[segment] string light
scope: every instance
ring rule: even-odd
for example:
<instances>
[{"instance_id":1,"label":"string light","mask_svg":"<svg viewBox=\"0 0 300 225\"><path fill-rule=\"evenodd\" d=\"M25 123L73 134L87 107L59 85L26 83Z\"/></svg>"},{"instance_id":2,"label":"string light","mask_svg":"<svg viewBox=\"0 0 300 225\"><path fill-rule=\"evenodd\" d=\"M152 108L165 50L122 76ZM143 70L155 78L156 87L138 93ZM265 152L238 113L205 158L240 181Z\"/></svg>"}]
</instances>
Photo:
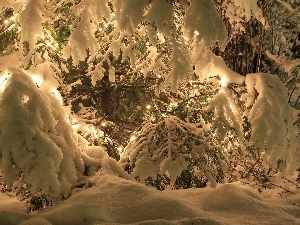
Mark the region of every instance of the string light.
<instances>
[{"instance_id":1,"label":"string light","mask_svg":"<svg viewBox=\"0 0 300 225\"><path fill-rule=\"evenodd\" d=\"M149 110L151 109L151 105L147 104L149 105L146 105L146 109Z\"/></svg>"},{"instance_id":2,"label":"string light","mask_svg":"<svg viewBox=\"0 0 300 225\"><path fill-rule=\"evenodd\" d=\"M133 134L133 135L130 136L130 141L135 141L137 138L137 136Z\"/></svg>"},{"instance_id":3,"label":"string light","mask_svg":"<svg viewBox=\"0 0 300 225\"><path fill-rule=\"evenodd\" d=\"M221 87L226 87L228 83L228 79L227 78L223 76L224 77L221 77L220 83Z\"/></svg>"},{"instance_id":4,"label":"string light","mask_svg":"<svg viewBox=\"0 0 300 225\"><path fill-rule=\"evenodd\" d=\"M12 16L10 19L11 21L15 21L16 19L16 15Z\"/></svg>"},{"instance_id":5,"label":"string light","mask_svg":"<svg viewBox=\"0 0 300 225\"><path fill-rule=\"evenodd\" d=\"M52 45L50 41L47 41L46 44L48 47L52 47Z\"/></svg>"},{"instance_id":6,"label":"string light","mask_svg":"<svg viewBox=\"0 0 300 225\"><path fill-rule=\"evenodd\" d=\"M117 149L120 155L121 155L124 149L122 146L119 146Z\"/></svg>"}]
</instances>

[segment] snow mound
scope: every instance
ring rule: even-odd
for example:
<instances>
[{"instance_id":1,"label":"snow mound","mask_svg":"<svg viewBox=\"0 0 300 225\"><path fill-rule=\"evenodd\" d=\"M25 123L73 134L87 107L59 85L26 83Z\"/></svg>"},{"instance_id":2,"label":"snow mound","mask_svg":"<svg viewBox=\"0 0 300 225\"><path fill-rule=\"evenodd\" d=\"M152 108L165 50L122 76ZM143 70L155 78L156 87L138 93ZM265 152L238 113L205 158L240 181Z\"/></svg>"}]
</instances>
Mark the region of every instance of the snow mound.
<instances>
[{"instance_id":1,"label":"snow mound","mask_svg":"<svg viewBox=\"0 0 300 225\"><path fill-rule=\"evenodd\" d=\"M286 199L280 199L276 197L266 198L256 193L251 189L237 183L220 185L215 189L211 188L159 191L135 182L102 172L98 172L95 176L97 176L97 181L94 187L81 191L75 194L67 200L59 205L54 206L29 214L24 210L22 214L16 205L16 210L11 209L5 210L5 202L9 200L0 196L0 213L0 218L1 224L11 225L14 224L24 225L39 224L47 225L52 224L87 224L91 225L102 224L106 224L165 225L174 224L178 225L197 224L215 225L226 224L230 225L241 224L247 224L251 225L262 224L288 224L293 225L300 224L300 208L293 203L298 200L298 196L294 195ZM296 196L296 200L292 199Z\"/></svg>"},{"instance_id":2,"label":"snow mound","mask_svg":"<svg viewBox=\"0 0 300 225\"><path fill-rule=\"evenodd\" d=\"M49 212L42 212L43 215L50 221L55 224L64 224L68 223L73 224L78 224L86 222L95 223L126 223L130 224L150 220L177 220L190 217L196 217L197 213L186 205L179 202L175 199L165 196L164 193L137 183L132 181L125 180L105 174L101 174L95 187L89 189L74 195L62 204L53 209L49 207Z\"/></svg>"}]
</instances>

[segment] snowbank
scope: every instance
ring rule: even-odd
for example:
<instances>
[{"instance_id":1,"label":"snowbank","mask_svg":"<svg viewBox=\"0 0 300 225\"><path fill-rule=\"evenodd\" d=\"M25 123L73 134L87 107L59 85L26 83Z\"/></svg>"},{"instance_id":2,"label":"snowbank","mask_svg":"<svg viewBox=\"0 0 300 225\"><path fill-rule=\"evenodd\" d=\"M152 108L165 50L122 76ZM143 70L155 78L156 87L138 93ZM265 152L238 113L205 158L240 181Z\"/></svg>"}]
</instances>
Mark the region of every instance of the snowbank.
<instances>
[{"instance_id":1,"label":"snowbank","mask_svg":"<svg viewBox=\"0 0 300 225\"><path fill-rule=\"evenodd\" d=\"M148 224L206 224L210 225L219 224L294 224L300 224L300 195L295 195L285 200L274 197L267 199L257 194L252 190L237 184L228 184L220 185L215 189L210 188L178 190L159 191L141 184L104 173L99 173L95 187L81 191L59 205L53 206L27 215L24 203L18 203L14 200L1 194L0 213L1 224L9 225L14 224L26 225L35 224L74 224Z\"/></svg>"}]
</instances>

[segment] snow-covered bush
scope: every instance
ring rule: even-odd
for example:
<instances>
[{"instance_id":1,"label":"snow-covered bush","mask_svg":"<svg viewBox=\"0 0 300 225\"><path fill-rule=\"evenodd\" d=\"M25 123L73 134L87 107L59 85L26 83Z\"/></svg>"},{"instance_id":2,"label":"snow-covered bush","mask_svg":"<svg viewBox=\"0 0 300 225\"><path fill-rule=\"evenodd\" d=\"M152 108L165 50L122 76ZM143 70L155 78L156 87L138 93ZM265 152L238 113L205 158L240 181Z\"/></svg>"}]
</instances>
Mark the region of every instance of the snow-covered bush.
<instances>
[{"instance_id":1,"label":"snow-covered bush","mask_svg":"<svg viewBox=\"0 0 300 225\"><path fill-rule=\"evenodd\" d=\"M260 153L265 151L269 158L269 163L274 168L278 160L289 162L290 170L296 169L294 164L296 145L296 140L297 130L293 123L291 108L288 103L288 98L287 91L283 83L275 76L268 74L249 74L246 78L247 92L243 97L246 101L246 106L248 110L245 111L243 116L246 116L251 124L251 132L250 143L257 146L259 149Z\"/></svg>"},{"instance_id":2,"label":"snow-covered bush","mask_svg":"<svg viewBox=\"0 0 300 225\"><path fill-rule=\"evenodd\" d=\"M125 172L120 172L121 168L117 166L117 162L110 158L102 147L96 146L88 146L88 142L72 129L67 112L61 104L58 92L54 89L49 90L50 82L42 81L42 78L35 74L29 74L19 69L10 68L0 75L0 160L1 184L4 184L7 190L11 189L23 198L32 197L30 201L32 208L31 210L36 210L44 204L44 200L50 201L51 205L51 198L58 200L62 197L68 197L73 189L78 186L83 187L88 181L87 177L91 176L101 169L126 177Z\"/></svg>"},{"instance_id":3,"label":"snow-covered bush","mask_svg":"<svg viewBox=\"0 0 300 225\"><path fill-rule=\"evenodd\" d=\"M197 104L191 100L194 96L182 101L185 105L177 102L177 110L187 117L180 119L173 115L176 110L164 111L166 117L157 122L148 122L137 132L137 136L126 147L119 163L135 177L142 182L150 183L159 188L165 185L170 185L176 188L184 188L194 186L204 186L208 180L214 187L217 182L232 181L239 179L251 180L257 182L259 186L265 186L268 181L264 178L278 171L295 171L299 162L299 156L295 154L297 129L293 124L291 113L291 108L288 104L288 98L285 86L277 77L267 74L248 74L244 84L223 86L222 81L219 87L213 86L217 91L209 91L216 94L212 99L202 97L202 104ZM193 113L198 112L197 119L192 123L183 121L191 119L191 114L187 116L186 110Z\"/></svg>"},{"instance_id":4,"label":"snow-covered bush","mask_svg":"<svg viewBox=\"0 0 300 225\"><path fill-rule=\"evenodd\" d=\"M19 189L25 183L32 193L38 193L41 189L43 193L56 197L61 193L65 195L70 194L71 188L80 180L84 170L84 164L81 158L82 147L84 143L76 132L71 128L68 122L68 115L61 105L60 101L54 97L55 93L51 93L46 84L35 83L31 77L19 69L10 69L1 75L0 112L0 166L2 174L2 180L10 188Z\"/></svg>"},{"instance_id":5,"label":"snow-covered bush","mask_svg":"<svg viewBox=\"0 0 300 225\"><path fill-rule=\"evenodd\" d=\"M175 183L177 178L181 175L183 171L189 171L192 180L188 183L184 181L182 185L187 187L196 186L205 186L207 181L200 182L200 177L204 175L214 188L216 185L216 180L220 183L223 179L223 174L227 169L227 164L225 156L220 145L215 141L210 126L203 119L197 124L185 122L174 116L170 116L157 123L149 122L143 126L139 134L124 150L119 163L124 169L131 171L133 176L137 178L142 182L148 179L155 180L160 176L168 175L172 187Z\"/></svg>"}]
</instances>

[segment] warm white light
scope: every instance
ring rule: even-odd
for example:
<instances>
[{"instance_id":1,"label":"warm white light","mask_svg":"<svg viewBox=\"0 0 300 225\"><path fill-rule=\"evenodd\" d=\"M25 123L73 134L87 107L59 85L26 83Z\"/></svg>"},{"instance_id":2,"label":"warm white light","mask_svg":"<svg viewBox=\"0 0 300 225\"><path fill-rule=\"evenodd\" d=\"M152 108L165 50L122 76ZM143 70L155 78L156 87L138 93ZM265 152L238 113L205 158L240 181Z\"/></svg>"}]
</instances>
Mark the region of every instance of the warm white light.
<instances>
[{"instance_id":1,"label":"warm white light","mask_svg":"<svg viewBox=\"0 0 300 225\"><path fill-rule=\"evenodd\" d=\"M48 47L52 47L52 46L51 42L47 41L46 44Z\"/></svg>"},{"instance_id":2,"label":"warm white light","mask_svg":"<svg viewBox=\"0 0 300 225\"><path fill-rule=\"evenodd\" d=\"M72 119L71 122L73 124L77 124L78 123L77 119Z\"/></svg>"},{"instance_id":3,"label":"warm white light","mask_svg":"<svg viewBox=\"0 0 300 225\"><path fill-rule=\"evenodd\" d=\"M172 101L169 105L169 106L171 109L177 107L177 103L173 102Z\"/></svg>"},{"instance_id":4,"label":"warm white light","mask_svg":"<svg viewBox=\"0 0 300 225\"><path fill-rule=\"evenodd\" d=\"M8 24L9 20L8 21L7 19L3 21L4 24Z\"/></svg>"},{"instance_id":5,"label":"warm white light","mask_svg":"<svg viewBox=\"0 0 300 225\"><path fill-rule=\"evenodd\" d=\"M85 128L87 132L90 132L91 130L92 129L88 126L85 127Z\"/></svg>"},{"instance_id":6,"label":"warm white light","mask_svg":"<svg viewBox=\"0 0 300 225\"><path fill-rule=\"evenodd\" d=\"M43 79L38 75L31 75L31 77L33 81L37 86L38 87L40 87L42 83Z\"/></svg>"},{"instance_id":7,"label":"warm white light","mask_svg":"<svg viewBox=\"0 0 300 225\"><path fill-rule=\"evenodd\" d=\"M72 124L71 127L74 128L72 129L76 131L78 129L79 125L80 124Z\"/></svg>"},{"instance_id":8,"label":"warm white light","mask_svg":"<svg viewBox=\"0 0 300 225\"><path fill-rule=\"evenodd\" d=\"M194 96L198 94L199 92L197 88L194 88L194 94L193 92Z\"/></svg>"},{"instance_id":9,"label":"warm white light","mask_svg":"<svg viewBox=\"0 0 300 225\"><path fill-rule=\"evenodd\" d=\"M131 141L135 141L137 138L137 136L135 135L131 135L130 140Z\"/></svg>"},{"instance_id":10,"label":"warm white light","mask_svg":"<svg viewBox=\"0 0 300 225\"><path fill-rule=\"evenodd\" d=\"M107 28L109 25L109 23L104 23L104 28Z\"/></svg>"},{"instance_id":11,"label":"warm white light","mask_svg":"<svg viewBox=\"0 0 300 225\"><path fill-rule=\"evenodd\" d=\"M6 87L8 81L10 77L10 75L5 71L4 75L0 76L0 93L4 91Z\"/></svg>"},{"instance_id":12,"label":"warm white light","mask_svg":"<svg viewBox=\"0 0 300 225\"><path fill-rule=\"evenodd\" d=\"M117 149L119 153L122 153L123 149L122 145L121 147L120 145Z\"/></svg>"},{"instance_id":13,"label":"warm white light","mask_svg":"<svg viewBox=\"0 0 300 225\"><path fill-rule=\"evenodd\" d=\"M54 97L60 101L61 105L63 104L63 100L59 92L56 88L51 88L51 92Z\"/></svg>"},{"instance_id":14,"label":"warm white light","mask_svg":"<svg viewBox=\"0 0 300 225\"><path fill-rule=\"evenodd\" d=\"M228 83L228 79L225 77L221 77L220 83L221 87L226 87Z\"/></svg>"},{"instance_id":15,"label":"warm white light","mask_svg":"<svg viewBox=\"0 0 300 225\"><path fill-rule=\"evenodd\" d=\"M106 127L108 125L104 122L102 122L101 125L102 127Z\"/></svg>"},{"instance_id":16,"label":"warm white light","mask_svg":"<svg viewBox=\"0 0 300 225\"><path fill-rule=\"evenodd\" d=\"M149 105L146 105L146 109L149 110L151 109L151 105L147 104Z\"/></svg>"}]
</instances>

